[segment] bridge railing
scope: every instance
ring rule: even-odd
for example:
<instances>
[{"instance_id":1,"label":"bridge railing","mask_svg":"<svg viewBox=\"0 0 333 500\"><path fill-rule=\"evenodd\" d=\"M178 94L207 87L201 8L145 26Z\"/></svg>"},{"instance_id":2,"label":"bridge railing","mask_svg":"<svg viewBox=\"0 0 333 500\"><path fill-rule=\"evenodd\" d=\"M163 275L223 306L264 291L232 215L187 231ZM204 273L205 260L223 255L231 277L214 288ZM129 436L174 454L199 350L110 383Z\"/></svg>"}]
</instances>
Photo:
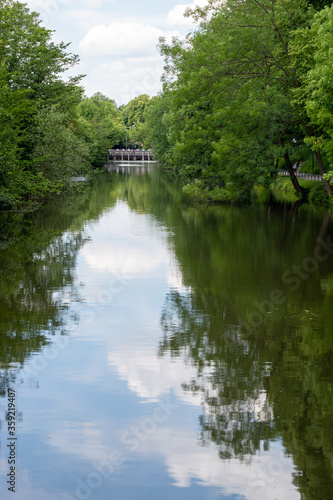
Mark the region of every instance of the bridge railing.
<instances>
[{"instance_id":1,"label":"bridge railing","mask_svg":"<svg viewBox=\"0 0 333 500\"><path fill-rule=\"evenodd\" d=\"M110 161L152 161L154 160L152 152L149 150L142 150L136 149L132 150L128 149L108 149L107 160Z\"/></svg>"},{"instance_id":2,"label":"bridge railing","mask_svg":"<svg viewBox=\"0 0 333 500\"><path fill-rule=\"evenodd\" d=\"M312 180L323 182L323 179L321 175L310 174L304 173L297 173L295 172L296 177ZM280 175L289 176L289 172L284 170L281 170L277 173Z\"/></svg>"}]
</instances>

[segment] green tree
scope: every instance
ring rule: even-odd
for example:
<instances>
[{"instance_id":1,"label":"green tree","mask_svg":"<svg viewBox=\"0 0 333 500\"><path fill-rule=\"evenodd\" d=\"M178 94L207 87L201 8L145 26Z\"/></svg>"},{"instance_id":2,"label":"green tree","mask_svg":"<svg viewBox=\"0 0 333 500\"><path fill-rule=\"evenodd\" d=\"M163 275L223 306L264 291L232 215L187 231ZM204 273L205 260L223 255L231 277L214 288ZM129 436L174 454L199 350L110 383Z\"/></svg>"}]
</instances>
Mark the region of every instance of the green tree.
<instances>
[{"instance_id":1,"label":"green tree","mask_svg":"<svg viewBox=\"0 0 333 500\"><path fill-rule=\"evenodd\" d=\"M78 107L79 119L79 125L88 144L90 149L91 161L94 166L101 166L105 161L105 156L108 149L120 143L125 138L124 126L120 112L117 108L115 102L100 93L96 93L91 98L85 97L80 103Z\"/></svg>"},{"instance_id":2,"label":"green tree","mask_svg":"<svg viewBox=\"0 0 333 500\"><path fill-rule=\"evenodd\" d=\"M131 100L127 105L122 108L122 118L128 131L128 140L132 146L135 142L139 145L143 144L145 147L150 146L148 138L149 132L146 122L146 118L150 108L152 106L156 103L158 98L156 97L149 98L148 94L143 94Z\"/></svg>"},{"instance_id":3,"label":"green tree","mask_svg":"<svg viewBox=\"0 0 333 500\"><path fill-rule=\"evenodd\" d=\"M67 83L60 79L60 75L79 62L78 56L67 52L68 44L63 43L55 44L52 40L52 31L41 26L41 21L38 13L30 11L25 4L12 0L0 0L0 30L1 34L0 59L5 62L5 67L10 75L10 86L14 89L29 89L31 93L31 98L35 100L49 101L50 99L55 102L63 99L65 94L70 93L81 78L81 76L70 78Z\"/></svg>"},{"instance_id":4,"label":"green tree","mask_svg":"<svg viewBox=\"0 0 333 500\"><path fill-rule=\"evenodd\" d=\"M333 7L327 7L315 14L311 27L297 30L291 43L292 55L300 75L302 85L294 90L295 106L303 107L311 121L308 128L309 135L307 141L317 155L320 150L325 151L331 168L333 167L333 129L332 125L333 113L331 97L333 90L332 80L333 72L330 57L333 40L332 32L333 24Z\"/></svg>"},{"instance_id":5,"label":"green tree","mask_svg":"<svg viewBox=\"0 0 333 500\"><path fill-rule=\"evenodd\" d=\"M133 99L126 105L122 109L122 115L125 125L128 126L138 125L140 123L144 123L144 115L149 105L150 99L147 94L143 94Z\"/></svg>"},{"instance_id":6,"label":"green tree","mask_svg":"<svg viewBox=\"0 0 333 500\"><path fill-rule=\"evenodd\" d=\"M331 6L332 2L329 0L309 0L309 3L318 11L323 9L327 6Z\"/></svg>"},{"instance_id":7,"label":"green tree","mask_svg":"<svg viewBox=\"0 0 333 500\"><path fill-rule=\"evenodd\" d=\"M35 172L42 172L45 177L53 181L67 181L71 176L86 172L89 168L89 148L87 143L80 137L75 129L75 125L71 126L68 122L68 115L59 109L55 104L50 109L42 108L37 115L38 125L34 130L35 138L35 145L32 157Z\"/></svg>"},{"instance_id":8,"label":"green tree","mask_svg":"<svg viewBox=\"0 0 333 500\"><path fill-rule=\"evenodd\" d=\"M166 61L164 78L165 88L172 95L167 118L163 121L169 124L168 134L171 156L178 170L194 182L194 191L198 188L212 198L230 199L247 197L254 184L268 184L276 173L277 167L282 161L289 171L295 189L304 194L292 170L292 159L297 157L297 151L310 131L311 120L305 107L297 108L292 106L293 90L302 84L291 54L290 44L296 30L311 25L314 9L305 1L271 0L247 0L243 2L230 0L226 2L211 1L207 8L198 8L188 12L200 22L198 30L188 36L185 43L175 39L170 47L162 39L160 47ZM322 174L326 171L318 151L318 165ZM327 194L331 193L329 185L325 183Z\"/></svg>"},{"instance_id":9,"label":"green tree","mask_svg":"<svg viewBox=\"0 0 333 500\"><path fill-rule=\"evenodd\" d=\"M8 82L7 73L4 68L3 62L0 67L0 124L1 122L0 132L0 207L4 209L13 208L16 206L16 198L12 191L13 174L19 172L19 164L17 160L18 150L18 146L20 135L20 125L24 115L28 101L24 92L18 90L11 93Z\"/></svg>"},{"instance_id":10,"label":"green tree","mask_svg":"<svg viewBox=\"0 0 333 500\"><path fill-rule=\"evenodd\" d=\"M158 96L152 105L147 110L145 114L145 122L147 134L147 139L148 144L151 144L154 152L157 156L164 164L168 164L170 145L168 138L168 132L169 128L167 123L164 122L166 116L169 110L169 104L168 100L169 94L165 93L161 96Z\"/></svg>"},{"instance_id":11,"label":"green tree","mask_svg":"<svg viewBox=\"0 0 333 500\"><path fill-rule=\"evenodd\" d=\"M53 162L52 175L46 176L51 172L46 166L45 158L52 148L52 157L68 163L74 156L74 151L69 155L69 148L81 144L81 132L77 125L77 106L82 96L82 89L78 84L82 76L70 78L66 81L61 78L62 74L78 62L78 56L66 52L69 44L55 44L52 40L52 32L42 27L38 14L29 10L25 4L11 0L0 0L0 85L1 101L0 114L1 126L0 167L2 174L0 181L0 209L14 208L23 203L30 203L59 187L49 181L61 178L62 173L70 171L58 163L58 173ZM61 136L65 143L55 145L51 132L46 140L50 122L43 118L48 114L59 136L59 127L64 130ZM58 153L61 148L67 152L67 159ZM55 108L59 114L55 119ZM61 127L59 117L62 114ZM78 153L82 154L82 146Z\"/></svg>"}]
</instances>

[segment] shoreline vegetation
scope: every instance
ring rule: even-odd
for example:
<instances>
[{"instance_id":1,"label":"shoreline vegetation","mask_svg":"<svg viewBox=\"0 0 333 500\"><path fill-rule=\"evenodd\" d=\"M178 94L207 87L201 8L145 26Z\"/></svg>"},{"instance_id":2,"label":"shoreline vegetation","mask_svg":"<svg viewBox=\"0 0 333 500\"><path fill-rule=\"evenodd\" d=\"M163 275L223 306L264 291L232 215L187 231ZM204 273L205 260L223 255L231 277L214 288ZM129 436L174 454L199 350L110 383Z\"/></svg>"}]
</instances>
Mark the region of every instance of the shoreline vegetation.
<instances>
[{"instance_id":1,"label":"shoreline vegetation","mask_svg":"<svg viewBox=\"0 0 333 500\"><path fill-rule=\"evenodd\" d=\"M183 41L175 37L170 45L162 38L159 42L160 53L164 58L163 90L158 96L150 97L144 94L119 107L114 100L99 93L87 98L81 85L83 74L63 80L63 74L79 62L79 56L68 52L69 44L52 42L52 31L43 27L38 13L30 11L25 4L12 0L0 0L0 213L34 210L43 201L72 189L83 189L71 178L79 176L89 177L104 164L107 150L111 148L152 148L156 157L165 168L173 170L182 180L184 192L196 203L245 203L250 201L253 191L261 188L282 191L325 207L332 206L333 158L333 110L330 102L333 91L333 72L329 56L333 40L333 7L330 2L322 0L263 0L259 2L252 0L211 0L205 8L188 9L187 14L196 20L197 26ZM298 180L294 172L296 163L302 172L317 173L323 176L324 183ZM288 170L290 178L281 180L277 175L279 169Z\"/></svg>"},{"instance_id":2,"label":"shoreline vegetation","mask_svg":"<svg viewBox=\"0 0 333 500\"><path fill-rule=\"evenodd\" d=\"M174 38L170 45L164 39L160 39L160 50L165 59L163 92L155 106L149 110L147 117L155 153L162 163L176 170L186 183L185 190L189 196L218 203L242 203L250 200L254 186L270 187L274 184L278 170L288 170L293 190L305 199L309 194L295 175L293 166L302 162L301 171L319 173L325 178L324 185L327 200L331 197L332 189L330 183L333 177L333 119L331 101L333 93L332 67L329 56L333 41L333 9L330 2L322 0L263 0L259 2L254 0L212 0L207 7L188 9L187 15L196 19L197 28L183 40Z\"/></svg>"}]
</instances>

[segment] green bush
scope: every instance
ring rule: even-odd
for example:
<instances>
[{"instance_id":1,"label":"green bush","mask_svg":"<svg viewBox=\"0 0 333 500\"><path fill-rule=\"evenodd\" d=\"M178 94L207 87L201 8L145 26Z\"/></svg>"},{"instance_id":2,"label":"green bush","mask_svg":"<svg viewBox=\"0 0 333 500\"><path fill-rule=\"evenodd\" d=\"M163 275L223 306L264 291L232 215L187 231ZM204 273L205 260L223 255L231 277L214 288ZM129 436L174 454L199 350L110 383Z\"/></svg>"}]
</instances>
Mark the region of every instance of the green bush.
<instances>
[{"instance_id":1,"label":"green bush","mask_svg":"<svg viewBox=\"0 0 333 500\"><path fill-rule=\"evenodd\" d=\"M316 205L327 206L329 205L329 199L325 190L324 185L322 182L316 182L318 183L312 185L309 192L308 199L310 202Z\"/></svg>"},{"instance_id":2,"label":"green bush","mask_svg":"<svg viewBox=\"0 0 333 500\"><path fill-rule=\"evenodd\" d=\"M17 200L6 188L0 187L0 210L12 210L16 208L17 206Z\"/></svg>"}]
</instances>

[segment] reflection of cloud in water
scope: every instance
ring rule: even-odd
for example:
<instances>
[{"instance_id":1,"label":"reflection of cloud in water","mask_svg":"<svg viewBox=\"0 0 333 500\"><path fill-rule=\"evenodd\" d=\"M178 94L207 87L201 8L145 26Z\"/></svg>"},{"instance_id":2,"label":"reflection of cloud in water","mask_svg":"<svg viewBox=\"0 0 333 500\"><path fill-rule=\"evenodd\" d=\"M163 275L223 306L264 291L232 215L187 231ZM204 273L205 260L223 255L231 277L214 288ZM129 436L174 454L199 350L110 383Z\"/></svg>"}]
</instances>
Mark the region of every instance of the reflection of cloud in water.
<instances>
[{"instance_id":1,"label":"reflection of cloud in water","mask_svg":"<svg viewBox=\"0 0 333 500\"><path fill-rule=\"evenodd\" d=\"M182 274L176 261L174 261L172 266L169 270L167 274L167 280L168 284L170 287L171 291L175 291L179 293L188 293L192 290L191 289L190 287L184 285L183 278Z\"/></svg>"},{"instance_id":2,"label":"reflection of cloud in water","mask_svg":"<svg viewBox=\"0 0 333 500\"><path fill-rule=\"evenodd\" d=\"M63 451L65 450L70 453L88 461L99 461L106 460L110 452L110 448L106 438L108 432L107 428L98 427L96 422L74 422L64 420L52 429L51 439L50 439L47 444Z\"/></svg>"},{"instance_id":3,"label":"reflection of cloud in water","mask_svg":"<svg viewBox=\"0 0 333 500\"><path fill-rule=\"evenodd\" d=\"M170 233L160 226L156 232L156 226L157 222L151 217L146 214L133 213L125 202L118 202L115 208L104 215L106 222L91 229L91 245L85 245L80 254L91 269L95 271L133 278L145 277L153 272L155 278L157 269L161 269L161 279L164 279L171 289L180 293L185 293L190 291L189 287L184 286L182 275L168 240Z\"/></svg>"},{"instance_id":4,"label":"reflection of cloud in water","mask_svg":"<svg viewBox=\"0 0 333 500\"><path fill-rule=\"evenodd\" d=\"M218 447L211 443L207 446L198 446L198 430L190 425L187 429L160 428L140 444L140 452L163 454L169 473L177 487L189 487L193 480L204 486L217 487L231 494L245 495L248 500L256 500L259 491L267 499L283 498L289 500L300 498L292 483L293 461L283 455L283 447L277 443L273 443L269 452L261 452L255 456L247 455L241 461L236 458L222 461L217 458ZM210 368L204 369L198 379L197 369L193 366L186 366L184 362L185 351L176 358L167 357L158 358L153 347L145 349L133 346L108 353L108 361L117 371L120 378L127 381L129 389L146 402L162 400L167 393L172 393L184 404L202 407L204 414L211 414L211 409L204 401L204 394L213 397L217 395L212 383ZM237 413L250 413L252 421L269 422L273 417L265 390L260 390L257 398L249 398L243 401L236 401L228 405L221 405L217 411L230 421L230 429L237 424ZM183 384L191 385L192 380L199 388L197 392L183 391Z\"/></svg>"},{"instance_id":5,"label":"reflection of cloud in water","mask_svg":"<svg viewBox=\"0 0 333 500\"><path fill-rule=\"evenodd\" d=\"M210 409L204 400L204 392L210 399L218 397L216 387L212 383L212 372L215 367L205 367L198 378L197 368L193 365L186 365L183 360L187 358L184 348L177 357L170 357L166 355L158 359L155 346L135 347L132 343L129 347L123 346L121 350L111 350L108 355L108 361L116 370L120 379L127 381L129 389L139 397L148 401L156 401L172 391L182 402L196 406L202 406L205 413L210 413ZM251 420L259 422L270 422L273 418L273 411L267 398L266 390L259 390L256 398L249 397L245 400L235 401L228 405L218 404L219 409L218 414L227 416L230 423L235 422L234 415L245 413L252 414ZM192 381L198 389L197 391L183 389L184 384L189 387L193 386ZM218 415L211 415L213 420Z\"/></svg>"},{"instance_id":6,"label":"reflection of cloud in water","mask_svg":"<svg viewBox=\"0 0 333 500\"><path fill-rule=\"evenodd\" d=\"M197 372L195 368L186 366L181 358L169 358L165 356L158 359L155 346L137 347L132 345L125 349L109 351L108 358L109 364L115 368L121 380L127 381L129 389L141 398L147 401L156 401L171 391L182 401L199 407L203 399L201 395L193 396L194 394L182 391L182 383L195 378Z\"/></svg>"},{"instance_id":7,"label":"reflection of cloud in water","mask_svg":"<svg viewBox=\"0 0 333 500\"><path fill-rule=\"evenodd\" d=\"M161 228L156 232L156 223L153 218L132 212L124 202L118 202L115 208L105 215L107 223L101 224L92 231L93 245L86 245L82 250L81 254L90 267L97 271L107 271L111 273L121 273L135 275L150 273L170 260L167 242L167 233Z\"/></svg>"},{"instance_id":8,"label":"reflection of cloud in water","mask_svg":"<svg viewBox=\"0 0 333 500\"><path fill-rule=\"evenodd\" d=\"M164 256L159 252L159 248L155 246L149 250L149 253L142 249L131 246L124 249L124 245L120 242L117 242L104 248L96 249L86 247L82 253L90 267L98 271L106 271L117 274L135 275L140 274L147 274L155 269L164 262Z\"/></svg>"},{"instance_id":9,"label":"reflection of cloud in water","mask_svg":"<svg viewBox=\"0 0 333 500\"><path fill-rule=\"evenodd\" d=\"M283 455L283 447L276 442L268 453L263 453L256 460L252 460L251 464L234 459L227 461L218 460L216 456L216 448L212 445L204 448L198 446L193 434L186 430L175 433L172 429L165 428L154 434L151 441L146 442L147 452L163 453L168 470L176 486L181 487L189 487L193 480L198 481L202 486L217 487L229 494L235 494L244 495L247 500L255 500L259 497L269 500L279 499L290 500L299 499L299 494L292 483L292 475L293 465L291 459Z\"/></svg>"},{"instance_id":10,"label":"reflection of cloud in water","mask_svg":"<svg viewBox=\"0 0 333 500\"><path fill-rule=\"evenodd\" d=\"M156 430L140 443L139 453L145 452L148 459L156 454L163 457L170 477L176 487L189 487L193 480L204 486L218 488L230 494L244 495L248 500L256 500L260 495L267 500L278 498L293 500L300 497L292 482L293 461L283 455L283 447L278 443L272 443L270 452L261 452L254 456L245 456L243 462L237 459L218 460L219 447L214 443L204 446L198 445L198 422L195 418L188 422L178 421L176 429L167 422L158 425ZM168 233L162 227L156 232L156 223L153 218L131 212L125 203L119 202L115 208L106 214L107 224L101 224L92 231L93 246L86 245L81 252L84 260L94 271L101 272L119 273L140 278L161 268L161 278L165 279L170 288L181 293L188 293L191 289L184 286L182 276L168 242ZM115 346L112 337L107 342L107 362L117 373L120 379L126 381L130 390L145 402L163 401L167 394L173 393L180 403L198 408L197 413L203 411L204 415L211 415L212 410L205 402L206 397L219 398L211 376L214 366L202 369L199 378L197 368L192 363L185 348L175 358L167 351L162 358L157 355L158 346L149 339L131 339ZM54 436L52 444L57 447L68 450L90 460L102 459L107 456L108 426L106 422L98 430L88 426ZM250 413L252 419L258 422L270 422L272 415L265 390L261 390L256 397L238 401L230 405L221 403L217 411L233 424L237 418L236 413ZM133 426L141 422L133 418ZM83 434L85 438L84 444L80 438ZM189 386L191 390L184 390L184 386ZM150 406L146 415L151 415ZM123 432L129 432L125 426Z\"/></svg>"}]
</instances>

